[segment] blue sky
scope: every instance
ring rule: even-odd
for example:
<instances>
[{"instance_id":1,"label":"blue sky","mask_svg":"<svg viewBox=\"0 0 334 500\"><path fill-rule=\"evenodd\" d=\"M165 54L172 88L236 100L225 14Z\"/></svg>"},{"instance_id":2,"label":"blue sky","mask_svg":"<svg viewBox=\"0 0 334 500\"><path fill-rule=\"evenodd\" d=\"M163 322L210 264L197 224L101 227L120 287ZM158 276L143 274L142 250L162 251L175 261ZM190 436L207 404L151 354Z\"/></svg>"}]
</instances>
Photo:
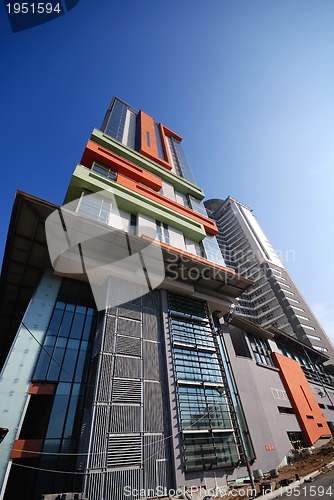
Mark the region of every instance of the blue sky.
<instances>
[{"instance_id":1,"label":"blue sky","mask_svg":"<svg viewBox=\"0 0 334 500\"><path fill-rule=\"evenodd\" d=\"M117 1L111 0L81 0L73 10L56 20L29 30L12 34L3 5L0 18L1 76L1 121L2 183L1 254L5 241L11 209L16 188L61 205L74 166L79 161L93 126L99 127L112 97L116 95L138 109L142 109L184 137L184 146L198 182L208 198L232 196L251 207L273 245L283 256L288 253L287 268L328 333L334 338L334 299L332 290L334 279L331 250L334 246L333 226L334 210L334 2L330 0L168 0Z\"/></svg>"}]
</instances>

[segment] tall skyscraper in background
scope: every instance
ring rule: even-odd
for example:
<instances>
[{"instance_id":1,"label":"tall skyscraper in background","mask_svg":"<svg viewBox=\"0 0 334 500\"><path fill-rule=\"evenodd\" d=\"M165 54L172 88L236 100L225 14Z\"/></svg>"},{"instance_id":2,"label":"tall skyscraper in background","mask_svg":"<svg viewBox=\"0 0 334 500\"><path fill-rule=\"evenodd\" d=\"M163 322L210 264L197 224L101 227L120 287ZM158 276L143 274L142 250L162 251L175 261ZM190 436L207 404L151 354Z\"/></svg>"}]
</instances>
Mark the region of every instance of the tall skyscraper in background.
<instances>
[{"instance_id":1,"label":"tall skyscraper in background","mask_svg":"<svg viewBox=\"0 0 334 500\"><path fill-rule=\"evenodd\" d=\"M249 319L264 328L275 327L311 346L320 352L328 353L333 364L333 348L326 334L320 325L265 235L251 209L229 196L226 200L209 200L205 204L211 216L215 221L219 229L219 233L217 237L221 251L227 265L241 275L257 282L238 299L235 311L238 315Z\"/></svg>"},{"instance_id":2,"label":"tall skyscraper in background","mask_svg":"<svg viewBox=\"0 0 334 500\"><path fill-rule=\"evenodd\" d=\"M249 266L237 268L239 261L223 250L225 262L215 236L232 237L226 224L220 232L203 205L204 193L196 184L182 146L182 138L144 112L138 112L117 98L112 101L100 130L94 129L68 187L63 208L20 192L16 194L1 274L1 366L0 393L2 408L0 426L9 430L0 448L0 498L6 500L23 497L31 499L72 498L113 500L166 497L177 489L201 488L202 496L219 486L226 487L226 478L247 479L255 469L270 470L280 465L291 447L309 445L328 439L333 429L333 375L323 364L329 361L330 345L321 351L279 322L261 325L251 293L260 283L248 277ZM287 274L275 255L265 244L269 266L287 281ZM213 200L207 205L220 226L220 202ZM260 271L267 260L255 261ZM313 317L304 312L313 327ZM305 396L311 405L305 410Z\"/></svg>"}]
</instances>

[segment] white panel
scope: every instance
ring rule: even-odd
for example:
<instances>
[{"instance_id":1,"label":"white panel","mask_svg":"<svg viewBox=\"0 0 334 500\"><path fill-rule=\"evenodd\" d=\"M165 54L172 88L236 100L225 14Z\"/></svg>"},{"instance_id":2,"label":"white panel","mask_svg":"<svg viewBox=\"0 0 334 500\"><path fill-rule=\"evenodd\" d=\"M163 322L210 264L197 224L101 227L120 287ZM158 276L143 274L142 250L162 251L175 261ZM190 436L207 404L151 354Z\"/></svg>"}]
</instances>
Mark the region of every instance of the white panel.
<instances>
[{"instance_id":1,"label":"white panel","mask_svg":"<svg viewBox=\"0 0 334 500\"><path fill-rule=\"evenodd\" d=\"M128 232L129 232L130 215L131 214L122 210L119 210L119 214L122 222L122 226L125 231Z\"/></svg>"},{"instance_id":2,"label":"white panel","mask_svg":"<svg viewBox=\"0 0 334 500\"><path fill-rule=\"evenodd\" d=\"M129 110L127 110L126 114L124 130L122 141L122 143L126 145L130 148L135 149L135 144L136 122L136 115L132 112Z\"/></svg>"},{"instance_id":3,"label":"white panel","mask_svg":"<svg viewBox=\"0 0 334 500\"><path fill-rule=\"evenodd\" d=\"M186 245L186 250L194 255L197 255L196 243L191 240L187 238L185 239Z\"/></svg>"},{"instance_id":4,"label":"white panel","mask_svg":"<svg viewBox=\"0 0 334 500\"><path fill-rule=\"evenodd\" d=\"M174 187L170 184L163 180L162 181L162 195L173 201L175 201L175 196Z\"/></svg>"},{"instance_id":5,"label":"white panel","mask_svg":"<svg viewBox=\"0 0 334 500\"><path fill-rule=\"evenodd\" d=\"M119 215L114 213L111 216L109 221L109 225L115 228L128 232L130 214L127 213L121 210L119 210Z\"/></svg>"},{"instance_id":6,"label":"white panel","mask_svg":"<svg viewBox=\"0 0 334 500\"><path fill-rule=\"evenodd\" d=\"M183 233L180 231L176 229L169 226L170 245L183 250L186 250L186 248Z\"/></svg>"},{"instance_id":7,"label":"white panel","mask_svg":"<svg viewBox=\"0 0 334 500\"><path fill-rule=\"evenodd\" d=\"M180 193L175 191L175 198L176 202L186 207L188 207L187 198L186 196Z\"/></svg>"},{"instance_id":8,"label":"white panel","mask_svg":"<svg viewBox=\"0 0 334 500\"><path fill-rule=\"evenodd\" d=\"M276 352L280 354L280 351L275 341L273 341L269 339L267 339L267 341L269 344L270 348L272 352Z\"/></svg>"},{"instance_id":9,"label":"white panel","mask_svg":"<svg viewBox=\"0 0 334 500\"><path fill-rule=\"evenodd\" d=\"M138 214L137 225L138 223L138 236L146 235L152 238L156 237L156 221L142 214Z\"/></svg>"},{"instance_id":10,"label":"white panel","mask_svg":"<svg viewBox=\"0 0 334 500\"><path fill-rule=\"evenodd\" d=\"M283 266L270 243L267 238L251 211L245 208L246 207L241 207L241 210L247 221L251 227L257 239L259 240L268 256L266 256L266 260L269 260L278 266L283 267Z\"/></svg>"},{"instance_id":11,"label":"white panel","mask_svg":"<svg viewBox=\"0 0 334 500\"><path fill-rule=\"evenodd\" d=\"M231 205L233 212L239 222L248 241L253 251L255 256L259 262L270 262L284 269L284 267L266 237L250 210L243 206L235 202L234 201Z\"/></svg>"}]
</instances>

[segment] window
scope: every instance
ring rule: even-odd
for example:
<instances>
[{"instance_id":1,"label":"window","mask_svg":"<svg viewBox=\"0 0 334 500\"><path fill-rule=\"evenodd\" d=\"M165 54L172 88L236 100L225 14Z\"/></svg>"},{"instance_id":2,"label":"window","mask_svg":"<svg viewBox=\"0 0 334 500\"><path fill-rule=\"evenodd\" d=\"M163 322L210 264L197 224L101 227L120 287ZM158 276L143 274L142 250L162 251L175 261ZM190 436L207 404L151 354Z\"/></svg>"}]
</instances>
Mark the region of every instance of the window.
<instances>
[{"instance_id":1,"label":"window","mask_svg":"<svg viewBox=\"0 0 334 500\"><path fill-rule=\"evenodd\" d=\"M196 184L195 178L194 177L182 146L181 142L173 137L167 137L167 143L168 143L171 155L177 174L191 182L191 183Z\"/></svg>"},{"instance_id":2,"label":"window","mask_svg":"<svg viewBox=\"0 0 334 500\"><path fill-rule=\"evenodd\" d=\"M300 315L296 314L294 315L300 319L308 321L309 321L311 320L307 317Z\"/></svg>"},{"instance_id":3,"label":"window","mask_svg":"<svg viewBox=\"0 0 334 500\"><path fill-rule=\"evenodd\" d=\"M316 340L321 341L322 339L318 336L310 334L306 334L307 337L312 340Z\"/></svg>"},{"instance_id":4,"label":"window","mask_svg":"<svg viewBox=\"0 0 334 500\"><path fill-rule=\"evenodd\" d=\"M78 204L77 212L85 216L90 217L100 222L107 224L109 224L110 216L112 208L111 201L95 193L93 194L83 192Z\"/></svg>"},{"instance_id":5,"label":"window","mask_svg":"<svg viewBox=\"0 0 334 500\"><path fill-rule=\"evenodd\" d=\"M278 410L280 414L295 414L295 413L294 409L290 407L286 407L278 406Z\"/></svg>"},{"instance_id":6,"label":"window","mask_svg":"<svg viewBox=\"0 0 334 500\"><path fill-rule=\"evenodd\" d=\"M151 146L150 133L149 131L146 131L146 138L147 146L149 147Z\"/></svg>"},{"instance_id":7,"label":"window","mask_svg":"<svg viewBox=\"0 0 334 500\"><path fill-rule=\"evenodd\" d=\"M160 221L156 220L156 227L158 240L165 243L169 244L170 243L169 230L168 225Z\"/></svg>"},{"instance_id":8,"label":"window","mask_svg":"<svg viewBox=\"0 0 334 500\"><path fill-rule=\"evenodd\" d=\"M270 366L274 366L271 355L271 351L268 343L265 339L251 335L248 335L254 355L257 363Z\"/></svg>"},{"instance_id":9,"label":"window","mask_svg":"<svg viewBox=\"0 0 334 500\"><path fill-rule=\"evenodd\" d=\"M137 229L137 215L135 214L130 214L129 229L129 234L134 235L136 235Z\"/></svg>"},{"instance_id":10,"label":"window","mask_svg":"<svg viewBox=\"0 0 334 500\"><path fill-rule=\"evenodd\" d=\"M200 243L195 243L196 253L197 255L201 257L206 258L206 256L203 244L202 242L198 242Z\"/></svg>"},{"instance_id":11,"label":"window","mask_svg":"<svg viewBox=\"0 0 334 500\"><path fill-rule=\"evenodd\" d=\"M312 347L316 350L320 352L328 352L328 349L325 347L313 345Z\"/></svg>"},{"instance_id":12,"label":"window","mask_svg":"<svg viewBox=\"0 0 334 500\"><path fill-rule=\"evenodd\" d=\"M302 324L300 324L301 327L305 329L306 327L306 329L315 330L315 328L314 327Z\"/></svg>"},{"instance_id":13,"label":"window","mask_svg":"<svg viewBox=\"0 0 334 500\"><path fill-rule=\"evenodd\" d=\"M296 303L300 303L298 300L290 298L291 297L287 297L287 299L291 302Z\"/></svg>"},{"instance_id":14,"label":"window","mask_svg":"<svg viewBox=\"0 0 334 500\"><path fill-rule=\"evenodd\" d=\"M245 335L245 332L239 331L241 330L236 330L231 333L231 338L234 349L236 356L240 356L248 358L251 358L251 354L247 342Z\"/></svg>"},{"instance_id":15,"label":"window","mask_svg":"<svg viewBox=\"0 0 334 500\"><path fill-rule=\"evenodd\" d=\"M301 308L296 306L290 306L292 309L297 310L303 312L305 312L304 309Z\"/></svg>"},{"instance_id":16,"label":"window","mask_svg":"<svg viewBox=\"0 0 334 500\"><path fill-rule=\"evenodd\" d=\"M157 142L158 155L162 160L166 160L164 152L164 147L163 149L162 141L160 133L159 125L155 122L154 124L155 128L156 144Z\"/></svg>"},{"instance_id":17,"label":"window","mask_svg":"<svg viewBox=\"0 0 334 500\"><path fill-rule=\"evenodd\" d=\"M288 437L291 443L293 449L297 450L302 448L305 447L306 444L304 440L303 436L301 432L288 432Z\"/></svg>"},{"instance_id":18,"label":"window","mask_svg":"<svg viewBox=\"0 0 334 500\"><path fill-rule=\"evenodd\" d=\"M117 176L117 172L106 166L102 164L95 162L94 162L92 167L92 171L99 174L106 178L110 180L115 181Z\"/></svg>"},{"instance_id":19,"label":"window","mask_svg":"<svg viewBox=\"0 0 334 500\"><path fill-rule=\"evenodd\" d=\"M183 451L184 466L187 471L201 470L233 465L239 462L240 458L239 450L234 430L234 424L230 402L226 395L227 389L222 375L221 366L217 354L213 336L214 330L210 320L207 305L204 301L168 293L169 319L172 347L174 374L177 384L177 401L179 412Z\"/></svg>"},{"instance_id":20,"label":"window","mask_svg":"<svg viewBox=\"0 0 334 500\"><path fill-rule=\"evenodd\" d=\"M22 438L45 438L43 450L48 454L48 466L53 469L57 469L59 453L76 453L81 431L80 418L84 402L84 397L90 366L92 343L95 331L95 325L96 313L94 300L89 284L64 278L51 317L35 369L32 381L54 384L55 390L52 396L42 395L33 395L30 400L33 403L28 405L27 419L22 427ZM74 469L74 463L65 461L64 470L70 471ZM63 479L55 487L55 491L63 489ZM70 488L71 484L65 487Z\"/></svg>"},{"instance_id":21,"label":"window","mask_svg":"<svg viewBox=\"0 0 334 500\"><path fill-rule=\"evenodd\" d=\"M280 271L276 269L274 269L269 266L269 268L273 273L277 273L277 274L281 275L284 274Z\"/></svg>"}]
</instances>

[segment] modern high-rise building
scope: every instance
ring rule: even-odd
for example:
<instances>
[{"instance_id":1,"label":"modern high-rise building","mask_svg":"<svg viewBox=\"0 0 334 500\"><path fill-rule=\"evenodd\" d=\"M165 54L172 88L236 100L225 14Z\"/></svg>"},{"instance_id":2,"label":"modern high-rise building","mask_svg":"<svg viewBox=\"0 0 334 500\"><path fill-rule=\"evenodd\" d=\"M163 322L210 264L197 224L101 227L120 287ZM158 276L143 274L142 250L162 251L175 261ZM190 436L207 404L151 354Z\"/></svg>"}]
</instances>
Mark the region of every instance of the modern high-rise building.
<instances>
[{"instance_id":1,"label":"modern high-rise building","mask_svg":"<svg viewBox=\"0 0 334 500\"><path fill-rule=\"evenodd\" d=\"M257 283L238 298L235 313L256 323L264 328L275 327L307 344L320 352L328 354L332 363L334 362L334 353L332 344L282 263L260 226L251 209L229 196L226 200L215 199L207 201L205 204L211 216L215 221L219 229L219 233L217 237L221 251L227 265L241 275Z\"/></svg>"},{"instance_id":2,"label":"modern high-rise building","mask_svg":"<svg viewBox=\"0 0 334 500\"><path fill-rule=\"evenodd\" d=\"M334 378L324 365L329 356L280 328L281 323L264 327L253 317L238 314L245 294L257 286L257 281L236 272L231 259L225 262L216 239L218 229L203 205L204 193L196 184L182 146L181 137L142 111L136 111L119 99L113 100L100 130L94 129L70 182L62 207L20 192L16 194L8 235L0 284L1 306L1 329L0 427L9 429L0 447L0 499L9 500L16 498L113 500L166 497L179 490L202 499L208 492L227 487L227 480L253 478L254 469L270 470L282 464L291 447L320 443L329 438L333 425Z\"/></svg>"}]
</instances>

